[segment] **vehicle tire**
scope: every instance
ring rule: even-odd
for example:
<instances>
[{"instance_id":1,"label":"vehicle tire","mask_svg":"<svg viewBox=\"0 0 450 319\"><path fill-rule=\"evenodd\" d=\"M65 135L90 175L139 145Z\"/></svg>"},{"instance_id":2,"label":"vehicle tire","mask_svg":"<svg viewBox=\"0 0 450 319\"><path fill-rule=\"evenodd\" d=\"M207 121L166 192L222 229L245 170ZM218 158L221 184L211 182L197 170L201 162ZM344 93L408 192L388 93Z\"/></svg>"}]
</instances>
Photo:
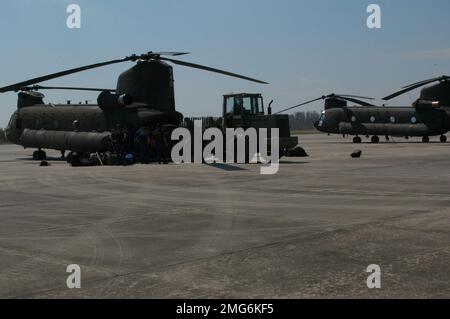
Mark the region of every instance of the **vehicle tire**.
<instances>
[{"instance_id":1,"label":"vehicle tire","mask_svg":"<svg viewBox=\"0 0 450 319\"><path fill-rule=\"evenodd\" d=\"M445 135L441 135L440 138L440 142L442 143L446 143L447 141L447 137Z\"/></svg>"},{"instance_id":2,"label":"vehicle tire","mask_svg":"<svg viewBox=\"0 0 450 319\"><path fill-rule=\"evenodd\" d=\"M39 160L39 151L34 151L32 156L33 158L33 160Z\"/></svg>"},{"instance_id":3,"label":"vehicle tire","mask_svg":"<svg viewBox=\"0 0 450 319\"><path fill-rule=\"evenodd\" d=\"M429 143L430 141L429 137L428 136L424 136L422 139L422 142L425 143Z\"/></svg>"},{"instance_id":4,"label":"vehicle tire","mask_svg":"<svg viewBox=\"0 0 450 319\"><path fill-rule=\"evenodd\" d=\"M371 140L372 144L373 142L374 144L379 143L379 137L377 136L372 136Z\"/></svg>"}]
</instances>

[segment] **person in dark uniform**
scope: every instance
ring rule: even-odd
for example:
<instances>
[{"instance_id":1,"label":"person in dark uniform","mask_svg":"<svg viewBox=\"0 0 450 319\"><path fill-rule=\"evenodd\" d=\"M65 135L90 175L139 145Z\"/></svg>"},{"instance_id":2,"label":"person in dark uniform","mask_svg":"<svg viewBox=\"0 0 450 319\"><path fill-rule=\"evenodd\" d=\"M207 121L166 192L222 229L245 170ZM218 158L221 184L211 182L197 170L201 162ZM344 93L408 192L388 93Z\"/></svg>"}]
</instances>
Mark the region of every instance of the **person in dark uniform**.
<instances>
[{"instance_id":1,"label":"person in dark uniform","mask_svg":"<svg viewBox=\"0 0 450 319\"><path fill-rule=\"evenodd\" d=\"M165 133L160 124L161 123L157 123L155 127L155 129L152 133L152 139L155 150L157 162L160 164L162 163L166 164L167 163L166 154L166 138Z\"/></svg>"},{"instance_id":2,"label":"person in dark uniform","mask_svg":"<svg viewBox=\"0 0 450 319\"><path fill-rule=\"evenodd\" d=\"M132 152L133 144L133 138L131 134L130 127L128 124L123 130L123 141L125 152L127 154Z\"/></svg>"},{"instance_id":3,"label":"person in dark uniform","mask_svg":"<svg viewBox=\"0 0 450 319\"><path fill-rule=\"evenodd\" d=\"M113 150L117 157L120 165L121 163L122 165L125 155L125 147L124 140L125 142L125 137L122 125L118 124L117 124L115 129L112 130L111 139Z\"/></svg>"},{"instance_id":4,"label":"person in dark uniform","mask_svg":"<svg viewBox=\"0 0 450 319\"><path fill-rule=\"evenodd\" d=\"M140 163L144 164L148 164L150 161L150 148L149 150L150 142L150 132L148 127L144 127L136 133L136 136L135 141L139 151L139 159Z\"/></svg>"}]
</instances>

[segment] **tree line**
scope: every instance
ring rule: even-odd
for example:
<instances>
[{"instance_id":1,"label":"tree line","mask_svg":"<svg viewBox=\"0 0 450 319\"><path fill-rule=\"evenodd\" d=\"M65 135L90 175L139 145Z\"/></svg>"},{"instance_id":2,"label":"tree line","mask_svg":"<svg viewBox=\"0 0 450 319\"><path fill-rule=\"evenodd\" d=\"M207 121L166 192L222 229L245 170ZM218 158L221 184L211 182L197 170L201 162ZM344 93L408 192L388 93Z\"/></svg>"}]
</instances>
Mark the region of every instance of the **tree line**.
<instances>
[{"instance_id":1,"label":"tree line","mask_svg":"<svg viewBox=\"0 0 450 319\"><path fill-rule=\"evenodd\" d=\"M3 128L0 128L0 144L6 143L7 142L5 133Z\"/></svg>"},{"instance_id":2,"label":"tree line","mask_svg":"<svg viewBox=\"0 0 450 319\"><path fill-rule=\"evenodd\" d=\"M320 113L316 111L308 111L304 112L299 112L289 115L290 128L292 131L307 130L314 130L314 122L316 122L320 117Z\"/></svg>"}]
</instances>

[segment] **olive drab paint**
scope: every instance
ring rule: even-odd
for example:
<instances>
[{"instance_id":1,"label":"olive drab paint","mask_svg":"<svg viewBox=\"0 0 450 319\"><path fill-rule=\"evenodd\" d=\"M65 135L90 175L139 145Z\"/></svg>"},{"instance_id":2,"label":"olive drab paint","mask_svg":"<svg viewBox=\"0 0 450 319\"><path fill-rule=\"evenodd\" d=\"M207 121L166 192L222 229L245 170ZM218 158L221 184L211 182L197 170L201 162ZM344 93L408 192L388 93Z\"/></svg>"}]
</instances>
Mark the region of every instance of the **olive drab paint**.
<instances>
[{"instance_id":1,"label":"olive drab paint","mask_svg":"<svg viewBox=\"0 0 450 319\"><path fill-rule=\"evenodd\" d=\"M125 127L130 131L135 132L144 127L153 127L158 124L169 133L176 127L180 126L183 115L176 111L173 68L168 62L191 68L199 69L263 84L267 82L234 73L197 64L168 58L165 56L178 56L188 54L187 52L150 52L140 55L133 55L123 58L80 67L38 77L0 88L0 93L18 91L18 99L17 110L12 116L5 132L11 142L27 147L40 149L44 148L81 153L95 149L99 152L104 151L103 147L96 149L96 145L103 146L103 139L105 132L110 132L118 125ZM35 84L45 81L92 69L124 62L135 62L133 66L118 76L117 85L114 89L59 87L46 87ZM55 104L44 104L44 95L36 91L49 89L100 91L96 104L79 103ZM80 8L74 5L67 8L72 10L68 20L68 25L76 27L82 23L78 19L80 12ZM78 123L75 131L73 123ZM23 136L26 131L25 145Z\"/></svg>"}]
</instances>

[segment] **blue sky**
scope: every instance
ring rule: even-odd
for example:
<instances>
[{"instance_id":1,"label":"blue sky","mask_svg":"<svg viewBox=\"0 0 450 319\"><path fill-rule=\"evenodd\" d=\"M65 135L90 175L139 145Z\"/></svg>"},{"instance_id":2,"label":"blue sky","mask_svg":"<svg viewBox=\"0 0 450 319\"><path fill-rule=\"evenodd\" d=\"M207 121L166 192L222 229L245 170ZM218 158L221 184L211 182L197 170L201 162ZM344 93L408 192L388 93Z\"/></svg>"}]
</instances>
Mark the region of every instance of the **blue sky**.
<instances>
[{"instance_id":1,"label":"blue sky","mask_svg":"<svg viewBox=\"0 0 450 319\"><path fill-rule=\"evenodd\" d=\"M334 92L382 97L406 84L437 75L450 74L450 0L397 0L393 1L331 0L156 0L70 0L2 0L0 14L1 54L0 65L0 87L29 78L69 68L149 51L168 50L193 52L183 60L220 68L269 81L271 85L260 85L201 71L174 66L177 108L187 116L220 115L222 94L245 91L263 93L267 101L274 99L274 109L293 105L326 93ZM125 63L44 82L49 85L92 86L110 88L115 87L117 76L133 64ZM96 100L97 93L60 92L48 91L46 101L52 102ZM16 106L16 95L12 93L0 94L0 126L5 126ZM371 3L378 3L382 9L382 30L369 30L366 25L366 8ZM71 30L66 27L66 7L71 3L80 4L82 11L82 29ZM394 105L409 105L417 95L417 90L393 101ZM321 109L321 103L310 105L306 110Z\"/></svg>"}]
</instances>

